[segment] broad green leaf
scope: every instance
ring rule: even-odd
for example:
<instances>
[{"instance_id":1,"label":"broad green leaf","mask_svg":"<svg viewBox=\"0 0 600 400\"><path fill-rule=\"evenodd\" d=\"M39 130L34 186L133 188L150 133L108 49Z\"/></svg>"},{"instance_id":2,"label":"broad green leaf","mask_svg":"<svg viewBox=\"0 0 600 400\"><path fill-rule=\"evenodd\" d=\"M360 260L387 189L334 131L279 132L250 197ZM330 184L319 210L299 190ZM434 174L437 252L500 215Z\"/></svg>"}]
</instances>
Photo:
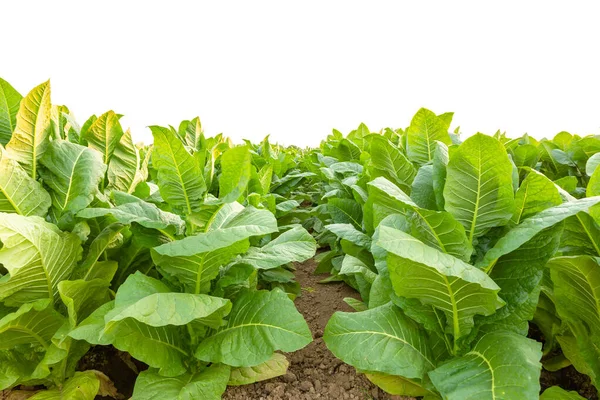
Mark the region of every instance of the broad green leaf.
<instances>
[{"instance_id":1,"label":"broad green leaf","mask_svg":"<svg viewBox=\"0 0 600 400\"><path fill-rule=\"evenodd\" d=\"M16 126L16 119L22 97L20 93L7 82L0 77L0 144L4 146L8 143Z\"/></svg>"},{"instance_id":2,"label":"broad green leaf","mask_svg":"<svg viewBox=\"0 0 600 400\"><path fill-rule=\"evenodd\" d=\"M379 307L365 311L356 313L335 312L326 326L323 338L327 346L337 358L361 370L376 371L393 375L400 375L409 379L423 379L428 371L435 368L430 348L427 344L426 333L416 323L406 316L400 309L390 303Z\"/></svg>"},{"instance_id":3,"label":"broad green leaf","mask_svg":"<svg viewBox=\"0 0 600 400\"><path fill-rule=\"evenodd\" d=\"M50 82L48 81L31 90L21 101L19 111L16 118L16 126L11 138L6 147L10 157L19 162L30 176L35 179L37 177L38 161L43 155L50 141L50 133L52 128L51 119Z\"/></svg>"},{"instance_id":4,"label":"broad green leaf","mask_svg":"<svg viewBox=\"0 0 600 400\"><path fill-rule=\"evenodd\" d=\"M199 117L195 117L190 121L183 121L188 123L186 124L182 123L179 128L181 134L182 128L186 129L185 130L185 141L188 146L197 151L201 151L205 146L205 140L202 125Z\"/></svg>"},{"instance_id":5,"label":"broad green leaf","mask_svg":"<svg viewBox=\"0 0 600 400\"><path fill-rule=\"evenodd\" d=\"M445 209L453 215L465 228L469 241L473 242L477 237L485 233L491 228L505 225L510 219L514 212L514 199L512 183L512 165L502 144L494 138L479 133L465 140L451 155L447 169L447 177L444 189Z\"/></svg>"},{"instance_id":6,"label":"broad green leaf","mask_svg":"<svg viewBox=\"0 0 600 400\"><path fill-rule=\"evenodd\" d=\"M264 210L259 210L249 207L240 212L230 219L218 229L192 236L156 247L152 249L152 258L163 273L173 276L182 283L189 293L207 293L210 288L210 281L216 277L219 271L219 267L228 263L237 255L246 252L249 247L248 237L262 235L277 231L277 222L271 212Z\"/></svg>"},{"instance_id":7,"label":"broad green leaf","mask_svg":"<svg viewBox=\"0 0 600 400\"><path fill-rule=\"evenodd\" d=\"M372 179L382 176L393 182L400 187L404 189L409 189L417 172L412 164L401 151L388 140L383 137L378 135L374 135L371 144L371 165L370 174Z\"/></svg>"},{"instance_id":8,"label":"broad green leaf","mask_svg":"<svg viewBox=\"0 0 600 400\"><path fill-rule=\"evenodd\" d=\"M562 228L559 224L541 231L528 241L515 250L502 256L488 273L493 280L501 289L500 293L506 305L491 316L484 319L484 323L492 323L497 326L502 325L503 329L509 329L526 336L529 328L528 321L533 318L538 300L540 285L546 263L556 252L559 246Z\"/></svg>"},{"instance_id":9,"label":"broad green leaf","mask_svg":"<svg viewBox=\"0 0 600 400\"><path fill-rule=\"evenodd\" d=\"M169 378L162 376L154 370L148 370L141 373L137 379L133 395L131 400L194 400L198 399L209 400L220 400L223 393L225 392L230 374L230 368L222 364L214 364L209 367L195 374L188 373L175 377Z\"/></svg>"},{"instance_id":10,"label":"broad green leaf","mask_svg":"<svg viewBox=\"0 0 600 400\"><path fill-rule=\"evenodd\" d=\"M449 160L448 146L442 142L438 142L437 141L432 164L433 168L432 173L432 182L437 205L437 209L443 210L445 203L443 193L446 180L446 170Z\"/></svg>"},{"instance_id":11,"label":"broad green leaf","mask_svg":"<svg viewBox=\"0 0 600 400\"><path fill-rule=\"evenodd\" d=\"M442 118L438 117L432 112L422 107L412 119L407 131L407 150L408 158L412 161L420 164L424 164L432 160L436 145L436 140L450 146L452 142L448 131L448 127Z\"/></svg>"},{"instance_id":12,"label":"broad green leaf","mask_svg":"<svg viewBox=\"0 0 600 400\"><path fill-rule=\"evenodd\" d=\"M0 213L0 240L4 245L0 250L0 262L9 273L0 279L0 299L8 305L18 305L39 299L53 298L58 300L58 282L68 279L81 255L82 249L78 238L75 234L61 232L56 226L46 222L39 217L25 217L14 214L6 214Z\"/></svg>"},{"instance_id":13,"label":"broad green leaf","mask_svg":"<svg viewBox=\"0 0 600 400\"><path fill-rule=\"evenodd\" d=\"M261 248L251 247L247 253L242 258L240 262L249 264L258 269L270 269L292 262L303 262L315 255L317 245L313 237L302 227L296 227L285 232Z\"/></svg>"},{"instance_id":14,"label":"broad green leaf","mask_svg":"<svg viewBox=\"0 0 600 400\"><path fill-rule=\"evenodd\" d=\"M61 299L67 308L70 325L73 329L80 322L93 313L96 309L110 300L110 294L109 289L110 281L99 279L93 279L91 280L79 280L63 281L58 284L58 288Z\"/></svg>"},{"instance_id":15,"label":"broad green leaf","mask_svg":"<svg viewBox=\"0 0 600 400\"><path fill-rule=\"evenodd\" d=\"M373 207L373 213L378 213L374 222L395 213L404 214L408 225L406 231L419 240L430 246L457 257L466 262L470 260L473 249L462 225L448 212L427 210L419 207L404 193L390 182L381 178L369 182L369 200Z\"/></svg>"},{"instance_id":16,"label":"broad green leaf","mask_svg":"<svg viewBox=\"0 0 600 400\"><path fill-rule=\"evenodd\" d=\"M26 216L30 215L45 216L51 204L50 196L39 182L34 179L19 165L17 161L10 159L0 147L0 212L20 214ZM0 78L0 90L2 82Z\"/></svg>"},{"instance_id":17,"label":"broad green leaf","mask_svg":"<svg viewBox=\"0 0 600 400\"><path fill-rule=\"evenodd\" d=\"M561 247L560 251L562 255L581 255L585 254L589 255L600 256L600 227L588 213L580 212L574 216L570 217L565 220L564 229L561 241Z\"/></svg>"},{"instance_id":18,"label":"broad green leaf","mask_svg":"<svg viewBox=\"0 0 600 400\"><path fill-rule=\"evenodd\" d=\"M11 350L18 346L25 345L40 346L46 350L51 344L51 339L64 322L64 317L54 310L49 300L39 300L34 302L23 304L18 310L3 317L0 321L0 350Z\"/></svg>"},{"instance_id":19,"label":"broad green leaf","mask_svg":"<svg viewBox=\"0 0 600 400\"><path fill-rule=\"evenodd\" d=\"M595 171L600 164L600 152L591 156L588 160L586 164L586 173L588 176L592 176Z\"/></svg>"},{"instance_id":20,"label":"broad green leaf","mask_svg":"<svg viewBox=\"0 0 600 400\"><path fill-rule=\"evenodd\" d=\"M122 136L115 148L109 163L107 172L108 182L107 190L118 190L127 193L133 193L138 183L145 181L148 175L147 166L143 166L138 148L134 144L128 129Z\"/></svg>"},{"instance_id":21,"label":"broad green leaf","mask_svg":"<svg viewBox=\"0 0 600 400\"><path fill-rule=\"evenodd\" d=\"M412 185L411 198L420 208L432 210L437 210L437 206L436 197L433 185L433 165L423 165L418 171Z\"/></svg>"},{"instance_id":22,"label":"broad green leaf","mask_svg":"<svg viewBox=\"0 0 600 400\"><path fill-rule=\"evenodd\" d=\"M196 321L213 328L218 328L221 324L222 320L229 312L232 304L226 299L200 294L178 293L154 293L144 297L130 304L119 305L119 294L131 288L126 281L117 293L116 310L112 312L107 323L120 321L128 318L132 318L146 325L157 327L172 325L181 326ZM130 276L128 280L142 276L138 274Z\"/></svg>"},{"instance_id":23,"label":"broad green leaf","mask_svg":"<svg viewBox=\"0 0 600 400\"><path fill-rule=\"evenodd\" d=\"M600 196L600 168L596 168L589 181L587 186L586 193L588 197L593 196Z\"/></svg>"},{"instance_id":24,"label":"broad green leaf","mask_svg":"<svg viewBox=\"0 0 600 400\"><path fill-rule=\"evenodd\" d=\"M34 356L16 351L0 351L0 390L8 389L22 382L26 382L30 380L33 373L39 362L39 358Z\"/></svg>"},{"instance_id":25,"label":"broad green leaf","mask_svg":"<svg viewBox=\"0 0 600 400\"><path fill-rule=\"evenodd\" d=\"M339 272L339 276L345 276L351 278L352 282L352 286L356 288L360 294L364 302L368 303L371 286L376 278L377 274L369 269L368 266L359 259L348 254L347 253L344 257L341 268Z\"/></svg>"},{"instance_id":26,"label":"broad green leaf","mask_svg":"<svg viewBox=\"0 0 600 400\"><path fill-rule=\"evenodd\" d=\"M161 230L167 230L180 235L184 229L184 221L177 215L169 212L163 211L153 204L142 200L134 196L118 191L113 191L113 197L117 206L112 208L87 208L77 213L77 217L88 219L102 217L107 215L111 215L119 222L123 224L129 225L134 222L139 224L147 228Z\"/></svg>"},{"instance_id":27,"label":"broad green leaf","mask_svg":"<svg viewBox=\"0 0 600 400\"><path fill-rule=\"evenodd\" d=\"M145 363L154 368L159 368L162 375L171 377L180 375L186 372L184 361L190 357L187 348L188 346L184 338L187 334L183 327L170 325L161 327L153 327L139 322L132 318L128 318L105 326L105 318L110 318L110 313L114 313L115 302L110 302L100 307L87 318L79 324L77 328L69 332L69 336L78 340L83 340L94 345L112 345L119 350L128 352L133 357Z\"/></svg>"},{"instance_id":28,"label":"broad green leaf","mask_svg":"<svg viewBox=\"0 0 600 400\"><path fill-rule=\"evenodd\" d=\"M90 245L86 256L82 263L74 270L72 278L81 278L88 281L97 278L110 282L112 279L117 268L116 261L100 260L100 258L114 241L118 237L121 235L121 231L125 228L125 225L118 223L113 223L104 228L96 237ZM108 268L108 261L114 264L113 268Z\"/></svg>"},{"instance_id":29,"label":"broad green leaf","mask_svg":"<svg viewBox=\"0 0 600 400\"><path fill-rule=\"evenodd\" d=\"M562 319L582 321L590 328L592 333L600 335L600 263L598 258L587 256L575 256L573 257L558 257L551 259L548 263L554 285L554 297L557 310Z\"/></svg>"},{"instance_id":30,"label":"broad green leaf","mask_svg":"<svg viewBox=\"0 0 600 400\"><path fill-rule=\"evenodd\" d=\"M558 386L552 386L544 391L541 395L539 399L542 400L586 400L582 397L575 391L567 391Z\"/></svg>"},{"instance_id":31,"label":"broad green leaf","mask_svg":"<svg viewBox=\"0 0 600 400\"><path fill-rule=\"evenodd\" d=\"M84 372L76 372L74 376L67 380L61 388L58 388L39 392L30 398L30 400L94 400L100 389L100 381L99 381L95 371L86 371Z\"/></svg>"},{"instance_id":32,"label":"broad green leaf","mask_svg":"<svg viewBox=\"0 0 600 400\"><path fill-rule=\"evenodd\" d=\"M108 165L124 133L119 120L119 116L111 110L103 114L95 120L86 133L85 136L89 147L98 151L101 155L102 162L106 165Z\"/></svg>"},{"instance_id":33,"label":"broad green leaf","mask_svg":"<svg viewBox=\"0 0 600 400\"><path fill-rule=\"evenodd\" d=\"M539 361L541 357L541 344L525 337L509 332L499 332L483 335L470 351L461 357L453 359L434 370L429 372L429 376L435 387L446 400L462 400L469 399L488 400L538 399L540 385L539 380L541 365Z\"/></svg>"},{"instance_id":34,"label":"broad green leaf","mask_svg":"<svg viewBox=\"0 0 600 400\"><path fill-rule=\"evenodd\" d=\"M304 347L312 341L311 333L306 323L285 292L279 290L269 292L265 291L246 292L240 295L234 302L227 326L220 329L214 334L201 342L195 353L196 357L205 362L221 362L236 367L249 367L258 365L270 359L275 351L292 352Z\"/></svg>"},{"instance_id":35,"label":"broad green leaf","mask_svg":"<svg viewBox=\"0 0 600 400\"><path fill-rule=\"evenodd\" d=\"M562 204L562 199L554 183L542 174L532 169L528 169L529 173L520 186L515 195L515 212L512 217L511 221L515 224L519 224L523 220L548 208Z\"/></svg>"},{"instance_id":36,"label":"broad green leaf","mask_svg":"<svg viewBox=\"0 0 600 400\"><path fill-rule=\"evenodd\" d=\"M183 144L169 129L157 126L150 126L154 139L154 147L152 151L152 163L157 172L157 182L162 196L166 202L188 214L198 210L206 190L206 185L200 167L192 155L188 153Z\"/></svg>"},{"instance_id":37,"label":"broad green leaf","mask_svg":"<svg viewBox=\"0 0 600 400\"><path fill-rule=\"evenodd\" d=\"M333 233L341 239L347 240L352 243L358 246L369 248L371 244L371 239L369 236L358 230L351 224L328 224L325 228Z\"/></svg>"},{"instance_id":38,"label":"broad green leaf","mask_svg":"<svg viewBox=\"0 0 600 400\"><path fill-rule=\"evenodd\" d=\"M45 168L41 173L44 183L49 186L53 204L59 215L69 212L75 213L87 207L92 201L98 190L98 185L103 178L106 168L102 161L101 156L97 151L63 140L55 140L49 145L41 161Z\"/></svg>"},{"instance_id":39,"label":"broad green leaf","mask_svg":"<svg viewBox=\"0 0 600 400\"><path fill-rule=\"evenodd\" d=\"M221 167L221 174L219 178L219 196L222 201L226 203L236 201L243 194L247 187L250 180L251 170L251 155L247 146L239 146L228 150L223 153L220 159Z\"/></svg>"},{"instance_id":40,"label":"broad green leaf","mask_svg":"<svg viewBox=\"0 0 600 400\"><path fill-rule=\"evenodd\" d=\"M287 371L289 364L287 358L283 355L275 352L270 359L258 365L250 367L246 367L232 368L228 384L230 386L237 386L249 384L273 378L279 376L284 375Z\"/></svg>"},{"instance_id":41,"label":"broad green leaf","mask_svg":"<svg viewBox=\"0 0 600 400\"><path fill-rule=\"evenodd\" d=\"M361 229L362 225L362 207L355 200L342 198L328 198L327 208L335 223L345 223L352 224L356 229Z\"/></svg>"},{"instance_id":42,"label":"broad green leaf","mask_svg":"<svg viewBox=\"0 0 600 400\"><path fill-rule=\"evenodd\" d=\"M587 198L567 202L551 208L546 209L527 219L512 229L496 242L493 248L488 251L483 259L477 263L477 267L488 269L492 267L498 258L515 250L535 236L539 232L544 229L550 227L579 212L587 210L594 205L600 202L600 196Z\"/></svg>"},{"instance_id":43,"label":"broad green leaf","mask_svg":"<svg viewBox=\"0 0 600 400\"><path fill-rule=\"evenodd\" d=\"M450 328L453 333L455 341L469 332L473 326L473 318L476 314L491 315L504 304L497 293L501 288L483 272L459 259L428 246L411 236L399 230L380 225L377 245L388 251L387 263L393 287L398 296L418 299L423 303L444 311Z\"/></svg>"}]
</instances>

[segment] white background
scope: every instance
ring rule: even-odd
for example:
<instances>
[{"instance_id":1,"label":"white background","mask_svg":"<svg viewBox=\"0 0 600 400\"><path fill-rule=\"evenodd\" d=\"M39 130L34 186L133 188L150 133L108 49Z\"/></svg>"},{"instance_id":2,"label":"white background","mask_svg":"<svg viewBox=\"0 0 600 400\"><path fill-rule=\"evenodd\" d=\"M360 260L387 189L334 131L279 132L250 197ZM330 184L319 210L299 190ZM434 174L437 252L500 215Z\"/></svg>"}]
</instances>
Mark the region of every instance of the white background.
<instances>
[{"instance_id":1,"label":"white background","mask_svg":"<svg viewBox=\"0 0 600 400\"><path fill-rule=\"evenodd\" d=\"M501 129L514 136L527 132L539 138L565 130L581 134L600 132L600 40L599 3L591 1L503 1L441 2L419 1L205 1L102 1L3 1L0 5L0 74L23 94L46 79L51 78L53 104L67 104L81 123L91 114L100 114L110 109L125 115L123 125L131 127L135 139L150 141L148 125L178 125L180 120L200 116L207 135L223 132L237 141L244 137L257 141L267 134L283 144L316 145L335 127L346 133L363 121L374 131L386 126L405 127L422 105L438 113L455 111L453 128L459 124L464 135Z\"/></svg>"}]
</instances>

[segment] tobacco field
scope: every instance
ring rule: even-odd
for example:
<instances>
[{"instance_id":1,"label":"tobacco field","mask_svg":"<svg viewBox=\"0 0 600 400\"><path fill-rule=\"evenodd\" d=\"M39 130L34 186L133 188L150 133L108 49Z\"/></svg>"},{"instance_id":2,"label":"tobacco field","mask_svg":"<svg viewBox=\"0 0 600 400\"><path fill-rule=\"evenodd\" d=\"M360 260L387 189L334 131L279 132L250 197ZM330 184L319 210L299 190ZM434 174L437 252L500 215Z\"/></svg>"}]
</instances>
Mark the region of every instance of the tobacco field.
<instances>
[{"instance_id":1,"label":"tobacco field","mask_svg":"<svg viewBox=\"0 0 600 400\"><path fill-rule=\"evenodd\" d=\"M423 107L405 126L372 131L363 124L348 134L335 130L316 148L286 147L269 142L235 144L222 134L207 138L198 117L172 126L150 126L153 144L136 144L114 111L77 121L66 106L52 104L50 82L42 83L24 96L0 78L0 400L186 399L339 399L558 400L597 399L600 386L600 136L552 132L547 139L478 133L461 135L451 113L437 114ZM293 368L311 358L319 360L307 367L310 383ZM346 380L339 385L323 380L338 374ZM320 292L340 298L331 300L319 300ZM107 366L107 356L119 361Z\"/></svg>"}]
</instances>

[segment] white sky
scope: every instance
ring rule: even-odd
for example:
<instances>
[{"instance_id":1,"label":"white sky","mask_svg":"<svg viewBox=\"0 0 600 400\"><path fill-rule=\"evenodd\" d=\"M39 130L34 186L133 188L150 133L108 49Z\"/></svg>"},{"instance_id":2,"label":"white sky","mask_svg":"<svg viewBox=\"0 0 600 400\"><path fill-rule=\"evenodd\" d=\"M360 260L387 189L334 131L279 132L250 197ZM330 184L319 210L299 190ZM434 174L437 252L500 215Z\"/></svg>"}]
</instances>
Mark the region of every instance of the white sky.
<instances>
[{"instance_id":1,"label":"white sky","mask_svg":"<svg viewBox=\"0 0 600 400\"><path fill-rule=\"evenodd\" d=\"M583 134L600 132L600 3L593 1L461 1L455 2L409 1L171 1L5 1L0 6L0 38L0 75L24 94L38 84L51 77L53 104L67 104L81 123L91 114L100 114L110 109L125 115L123 125L131 127L135 140L151 140L147 125L178 125L179 121L199 115L207 134L224 133L238 142L242 137L258 141L267 134L283 144L317 145L334 127L346 133L364 121L373 131L386 126L405 127L419 107L424 106L438 113L455 111L453 128L459 124L464 135L480 131L492 134L498 128L516 136L526 132L541 138L563 130Z\"/></svg>"}]
</instances>

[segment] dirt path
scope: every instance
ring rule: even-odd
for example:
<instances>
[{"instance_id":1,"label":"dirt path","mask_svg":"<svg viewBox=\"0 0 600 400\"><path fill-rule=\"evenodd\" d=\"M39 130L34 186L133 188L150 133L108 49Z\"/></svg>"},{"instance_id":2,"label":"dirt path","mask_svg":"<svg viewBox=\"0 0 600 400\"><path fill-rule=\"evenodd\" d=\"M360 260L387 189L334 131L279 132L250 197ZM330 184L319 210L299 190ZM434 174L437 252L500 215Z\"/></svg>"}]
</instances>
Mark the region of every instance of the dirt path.
<instances>
[{"instance_id":1,"label":"dirt path","mask_svg":"<svg viewBox=\"0 0 600 400\"><path fill-rule=\"evenodd\" d=\"M364 376L357 374L353 368L336 359L326 347L322 338L324 329L331 315L337 310L352 311L343 301L343 297L357 297L357 293L343 283L318 284L324 276L314 276L315 263L312 259L304 263L296 265L296 278L302 288L302 296L296 300L296 305L307 321L315 340L305 348L288 355L290 366L288 372L285 376L241 387L230 387L222 398L228 400L272 400L291 399L298 400L321 399L350 399L365 400L402 399L401 397L388 395L369 382Z\"/></svg>"}]
</instances>

